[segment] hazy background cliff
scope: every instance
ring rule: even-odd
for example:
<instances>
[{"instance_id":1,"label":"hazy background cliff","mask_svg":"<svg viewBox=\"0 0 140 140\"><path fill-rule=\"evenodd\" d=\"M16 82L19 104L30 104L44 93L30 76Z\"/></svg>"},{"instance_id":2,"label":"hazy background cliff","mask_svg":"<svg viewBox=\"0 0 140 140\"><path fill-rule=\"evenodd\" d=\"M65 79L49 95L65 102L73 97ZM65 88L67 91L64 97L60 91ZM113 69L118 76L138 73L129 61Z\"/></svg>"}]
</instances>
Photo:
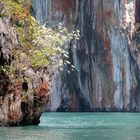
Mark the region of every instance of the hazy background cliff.
<instances>
[{"instance_id":1,"label":"hazy background cliff","mask_svg":"<svg viewBox=\"0 0 140 140\"><path fill-rule=\"evenodd\" d=\"M75 67L74 71L69 71L69 65L66 65L62 73L55 73L52 79L52 92L49 107L52 112L56 110L61 111L140 111L140 79L139 42L139 35L137 32L139 26L140 16L139 12L140 6L140 0L32 0L32 12L40 22L41 24L52 25L61 22L70 30L76 29L80 29L80 40L76 42L73 40L69 46L69 51L70 61Z\"/></svg>"}]
</instances>

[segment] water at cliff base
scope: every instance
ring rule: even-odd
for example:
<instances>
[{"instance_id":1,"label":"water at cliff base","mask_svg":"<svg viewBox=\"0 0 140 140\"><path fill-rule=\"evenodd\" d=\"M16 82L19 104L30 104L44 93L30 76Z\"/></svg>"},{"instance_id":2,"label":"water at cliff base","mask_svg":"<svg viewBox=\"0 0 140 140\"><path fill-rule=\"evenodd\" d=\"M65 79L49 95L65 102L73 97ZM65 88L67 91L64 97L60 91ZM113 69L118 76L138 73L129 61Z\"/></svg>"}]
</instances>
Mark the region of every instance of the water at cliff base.
<instances>
[{"instance_id":1,"label":"water at cliff base","mask_svg":"<svg viewBox=\"0 0 140 140\"><path fill-rule=\"evenodd\" d=\"M0 140L140 140L140 113L44 113L41 118L41 122L39 126L30 126L20 127L0 128Z\"/></svg>"}]
</instances>

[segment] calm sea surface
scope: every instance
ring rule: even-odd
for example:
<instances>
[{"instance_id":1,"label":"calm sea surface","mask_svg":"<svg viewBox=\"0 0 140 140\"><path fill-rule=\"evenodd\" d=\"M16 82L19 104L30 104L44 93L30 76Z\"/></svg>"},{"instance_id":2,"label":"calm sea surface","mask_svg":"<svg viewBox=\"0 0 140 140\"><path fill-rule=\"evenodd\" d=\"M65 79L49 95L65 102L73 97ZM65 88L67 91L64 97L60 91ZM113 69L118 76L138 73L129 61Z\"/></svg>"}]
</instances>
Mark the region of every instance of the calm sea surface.
<instances>
[{"instance_id":1,"label":"calm sea surface","mask_svg":"<svg viewBox=\"0 0 140 140\"><path fill-rule=\"evenodd\" d=\"M0 128L0 140L140 140L140 113L44 113L41 118L41 122L39 126L14 127L8 128Z\"/></svg>"}]
</instances>

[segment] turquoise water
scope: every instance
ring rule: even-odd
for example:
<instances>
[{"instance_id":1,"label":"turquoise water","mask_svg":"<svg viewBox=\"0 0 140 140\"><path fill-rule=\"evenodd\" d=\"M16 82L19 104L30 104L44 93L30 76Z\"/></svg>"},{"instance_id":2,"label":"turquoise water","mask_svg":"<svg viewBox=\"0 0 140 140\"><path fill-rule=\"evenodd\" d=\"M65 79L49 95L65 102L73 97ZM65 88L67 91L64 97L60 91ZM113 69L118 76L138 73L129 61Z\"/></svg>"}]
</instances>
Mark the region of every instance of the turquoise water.
<instances>
[{"instance_id":1,"label":"turquoise water","mask_svg":"<svg viewBox=\"0 0 140 140\"><path fill-rule=\"evenodd\" d=\"M41 118L41 122L39 126L14 127L10 128L0 128L0 140L140 140L140 113L44 113Z\"/></svg>"}]
</instances>

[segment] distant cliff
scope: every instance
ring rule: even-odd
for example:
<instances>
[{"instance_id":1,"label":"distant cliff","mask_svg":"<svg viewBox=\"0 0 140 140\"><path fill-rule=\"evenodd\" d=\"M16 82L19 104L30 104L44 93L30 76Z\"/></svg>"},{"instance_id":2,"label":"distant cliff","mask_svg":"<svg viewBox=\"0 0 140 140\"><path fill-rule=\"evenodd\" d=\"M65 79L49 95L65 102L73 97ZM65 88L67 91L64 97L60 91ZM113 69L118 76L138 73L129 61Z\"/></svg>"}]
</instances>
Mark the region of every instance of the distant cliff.
<instances>
[{"instance_id":1,"label":"distant cliff","mask_svg":"<svg viewBox=\"0 0 140 140\"><path fill-rule=\"evenodd\" d=\"M69 47L70 62L75 66L75 71L68 73L69 67L65 68L63 72L59 74L54 74L52 85L51 105L50 107L52 111L56 110L61 111L140 111L140 76L139 45L140 41L139 37L140 7L140 0L68 0L32 0L33 13L42 24L46 22L52 24L62 22L71 30L76 28L80 30L81 33L80 40L76 42L72 41Z\"/></svg>"}]
</instances>

